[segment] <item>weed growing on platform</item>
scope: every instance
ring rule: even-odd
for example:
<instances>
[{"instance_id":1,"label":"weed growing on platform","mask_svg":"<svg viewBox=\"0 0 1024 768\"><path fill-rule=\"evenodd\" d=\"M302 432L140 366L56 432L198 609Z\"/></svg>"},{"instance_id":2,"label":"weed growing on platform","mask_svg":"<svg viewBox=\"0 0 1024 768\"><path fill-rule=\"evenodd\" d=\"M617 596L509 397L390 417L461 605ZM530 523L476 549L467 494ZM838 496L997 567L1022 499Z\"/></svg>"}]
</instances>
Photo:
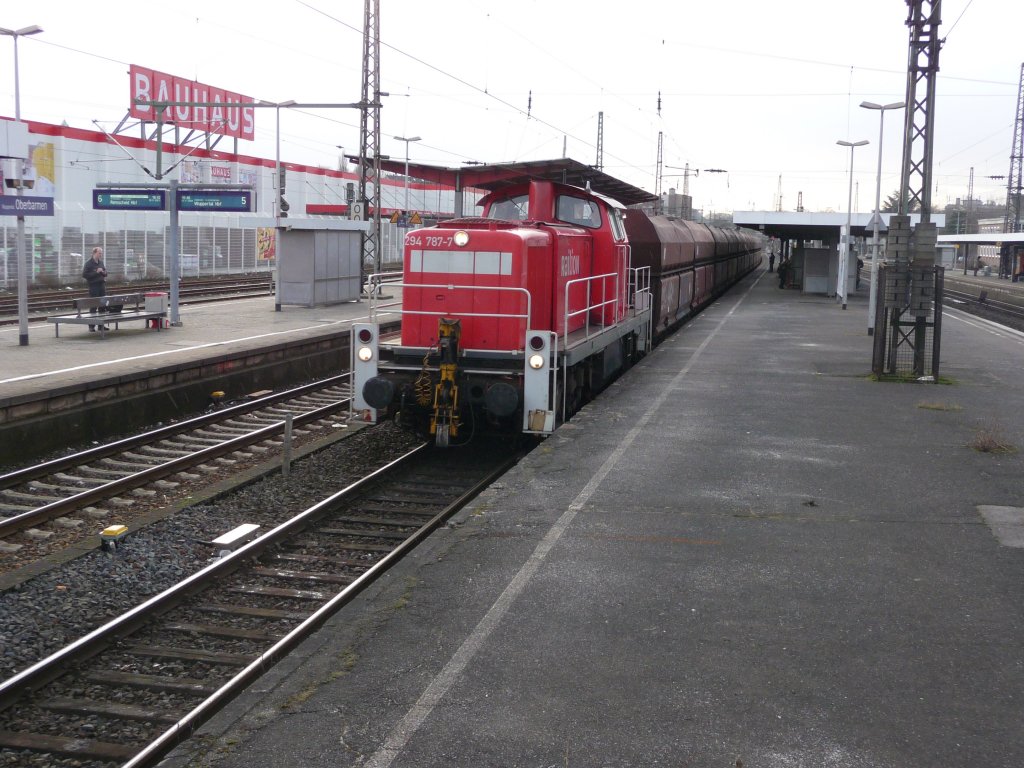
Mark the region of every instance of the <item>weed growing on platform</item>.
<instances>
[{"instance_id":1,"label":"weed growing on platform","mask_svg":"<svg viewBox=\"0 0 1024 768\"><path fill-rule=\"evenodd\" d=\"M1009 443L1003 436L1000 429L997 425L990 425L979 429L968 446L979 452L1004 454L1013 453L1017 451L1016 447Z\"/></svg>"},{"instance_id":2,"label":"weed growing on platform","mask_svg":"<svg viewBox=\"0 0 1024 768\"><path fill-rule=\"evenodd\" d=\"M927 376L927 380L911 375L878 374L872 373L867 376L867 380L882 383L905 383L935 385L935 384L948 386L956 384L955 380L944 376L940 376L936 379Z\"/></svg>"},{"instance_id":3,"label":"weed growing on platform","mask_svg":"<svg viewBox=\"0 0 1024 768\"><path fill-rule=\"evenodd\" d=\"M922 401L916 406L921 409L941 411L961 411L962 407L958 404L932 401Z\"/></svg>"}]
</instances>

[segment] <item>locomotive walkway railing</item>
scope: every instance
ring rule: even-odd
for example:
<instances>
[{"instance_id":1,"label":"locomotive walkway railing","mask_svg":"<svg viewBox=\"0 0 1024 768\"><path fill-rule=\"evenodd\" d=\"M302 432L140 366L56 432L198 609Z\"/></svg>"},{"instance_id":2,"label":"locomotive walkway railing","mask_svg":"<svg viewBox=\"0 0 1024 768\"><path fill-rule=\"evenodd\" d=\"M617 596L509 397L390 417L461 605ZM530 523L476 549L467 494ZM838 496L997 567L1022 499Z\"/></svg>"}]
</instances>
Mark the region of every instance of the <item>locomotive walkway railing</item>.
<instances>
[{"instance_id":1,"label":"locomotive walkway railing","mask_svg":"<svg viewBox=\"0 0 1024 768\"><path fill-rule=\"evenodd\" d=\"M368 316L369 322L380 322L378 315L384 313L401 316L408 315L442 317L454 315L460 318L472 318L523 321L528 328L532 309L532 297L528 289L518 287L445 284L419 283L407 283L386 278L394 274L401 278L401 273L378 273L369 275L368 286L370 295ZM393 301L381 293L384 287L398 290L426 289L457 293L501 292L509 294L518 294L526 298L526 309L524 313L505 313L471 312L444 310L415 310L406 308L401 300ZM522 338L523 334L518 332L517 337Z\"/></svg>"}]
</instances>

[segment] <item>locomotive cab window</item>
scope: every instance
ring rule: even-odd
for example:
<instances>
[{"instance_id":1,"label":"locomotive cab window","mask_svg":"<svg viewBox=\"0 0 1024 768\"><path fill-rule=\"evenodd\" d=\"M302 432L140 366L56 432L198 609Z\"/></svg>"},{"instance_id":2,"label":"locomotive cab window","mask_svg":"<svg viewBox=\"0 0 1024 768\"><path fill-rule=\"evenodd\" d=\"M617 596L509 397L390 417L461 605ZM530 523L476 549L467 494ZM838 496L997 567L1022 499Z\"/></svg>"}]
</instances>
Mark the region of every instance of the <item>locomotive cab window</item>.
<instances>
[{"instance_id":1,"label":"locomotive cab window","mask_svg":"<svg viewBox=\"0 0 1024 768\"><path fill-rule=\"evenodd\" d=\"M594 201L560 194L557 199L556 218L561 221L589 228L598 228L602 225L602 221L600 209Z\"/></svg>"},{"instance_id":2,"label":"locomotive cab window","mask_svg":"<svg viewBox=\"0 0 1024 768\"><path fill-rule=\"evenodd\" d=\"M492 219L496 219L516 221L522 221L527 219L528 205L528 195L524 194L496 202L490 206L488 217Z\"/></svg>"},{"instance_id":3,"label":"locomotive cab window","mask_svg":"<svg viewBox=\"0 0 1024 768\"><path fill-rule=\"evenodd\" d=\"M621 211L617 209L610 209L610 219L613 237L616 242L621 242L626 240L625 226Z\"/></svg>"}]
</instances>

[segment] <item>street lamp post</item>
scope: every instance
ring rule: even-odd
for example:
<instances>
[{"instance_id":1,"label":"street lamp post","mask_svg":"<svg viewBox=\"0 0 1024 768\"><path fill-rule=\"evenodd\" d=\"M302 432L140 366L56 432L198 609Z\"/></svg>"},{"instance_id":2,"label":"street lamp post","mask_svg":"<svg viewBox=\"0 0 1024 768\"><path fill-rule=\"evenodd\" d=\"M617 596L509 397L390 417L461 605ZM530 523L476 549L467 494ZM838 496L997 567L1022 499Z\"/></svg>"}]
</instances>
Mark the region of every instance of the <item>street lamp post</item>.
<instances>
[{"instance_id":1,"label":"street lamp post","mask_svg":"<svg viewBox=\"0 0 1024 768\"><path fill-rule=\"evenodd\" d=\"M853 156L855 147L862 146L869 144L869 140L862 140L855 142L840 140L835 143L841 146L850 147L850 160L847 227L846 239L841 254L839 268L838 293L842 303L842 309L847 310L847 276L850 247L852 236L852 200L853 178Z\"/></svg>"},{"instance_id":2,"label":"street lamp post","mask_svg":"<svg viewBox=\"0 0 1024 768\"><path fill-rule=\"evenodd\" d=\"M406 146L405 157L405 175L404 192L405 196L404 209L408 214L409 206L409 144L412 142L420 141L421 137L417 136L408 138L394 135L393 139L405 142Z\"/></svg>"},{"instance_id":3,"label":"street lamp post","mask_svg":"<svg viewBox=\"0 0 1024 768\"><path fill-rule=\"evenodd\" d=\"M275 290L275 311L279 312L283 309L280 300L280 269L282 253L281 218L287 216L288 205L284 197L284 186L282 182L282 168L280 156L280 113L282 107L289 108L295 106L297 102L292 100L281 102L261 102L261 106L271 106L275 108L276 125L275 132L275 158L276 176L274 209L275 219L275 233L274 254L277 277L273 282Z\"/></svg>"},{"instance_id":4,"label":"street lamp post","mask_svg":"<svg viewBox=\"0 0 1024 768\"><path fill-rule=\"evenodd\" d=\"M905 102L898 102L882 105L871 102L865 101L859 105L863 108L880 111L879 147L878 152L878 163L876 179L876 199L873 220L873 236L869 302L868 331L869 336L874 334L875 317L877 304L879 255L880 246L879 233L881 220L880 213L880 194L884 116L886 110L905 108Z\"/></svg>"},{"instance_id":5,"label":"street lamp post","mask_svg":"<svg viewBox=\"0 0 1024 768\"><path fill-rule=\"evenodd\" d=\"M19 213L17 219L18 303L19 337L19 346L27 346L29 342L28 331L28 312L27 308L28 280L24 241L25 235L25 217ZM37 34L43 31L37 24L16 30L0 28L0 34L13 37L14 47L15 107L15 118L17 123L21 123L20 112L20 99L18 37ZM23 193L23 172L24 158L18 158L16 165L17 196L21 197Z\"/></svg>"}]
</instances>

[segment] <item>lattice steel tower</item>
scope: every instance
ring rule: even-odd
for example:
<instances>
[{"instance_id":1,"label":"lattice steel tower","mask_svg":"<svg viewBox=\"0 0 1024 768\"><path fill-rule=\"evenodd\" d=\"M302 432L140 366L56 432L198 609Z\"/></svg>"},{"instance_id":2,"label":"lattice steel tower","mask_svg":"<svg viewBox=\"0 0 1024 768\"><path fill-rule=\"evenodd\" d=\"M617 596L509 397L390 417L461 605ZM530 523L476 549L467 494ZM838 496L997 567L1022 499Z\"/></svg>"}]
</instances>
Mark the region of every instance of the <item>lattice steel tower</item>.
<instances>
[{"instance_id":1,"label":"lattice steel tower","mask_svg":"<svg viewBox=\"0 0 1024 768\"><path fill-rule=\"evenodd\" d=\"M1024 164L1024 64L1022 64L1016 111L1014 134L1010 160L1010 168L1008 179L1007 199L1003 230L1006 233L1022 232L1022 164Z\"/></svg>"},{"instance_id":2,"label":"lattice steel tower","mask_svg":"<svg viewBox=\"0 0 1024 768\"><path fill-rule=\"evenodd\" d=\"M931 205L931 176L934 128L935 86L941 40L938 36L941 0L907 0L908 18L906 23L910 30L909 58L908 62L903 154L899 209L900 214L908 214L919 206L922 224L930 221Z\"/></svg>"},{"instance_id":3,"label":"lattice steel tower","mask_svg":"<svg viewBox=\"0 0 1024 768\"><path fill-rule=\"evenodd\" d=\"M381 106L379 44L380 40L380 16L378 0L365 0L362 68L362 85L360 107L360 173L358 199L364 206L362 220L372 220L370 231L363 236L363 271L381 271L380 234L380 111Z\"/></svg>"},{"instance_id":4,"label":"lattice steel tower","mask_svg":"<svg viewBox=\"0 0 1024 768\"><path fill-rule=\"evenodd\" d=\"M941 0L906 0L908 15L906 24L910 31L908 58L903 152L898 215L890 218L887 239L887 256L894 263L886 272L883 299L885 332L875 335L872 369L877 374L901 374L904 370L921 379L929 368L935 381L938 376L940 306L934 301L940 290L941 270L934 269L938 230L931 221L931 189L936 83L942 41L937 34L941 19ZM910 214L913 210L920 213L920 223L912 228Z\"/></svg>"}]
</instances>

